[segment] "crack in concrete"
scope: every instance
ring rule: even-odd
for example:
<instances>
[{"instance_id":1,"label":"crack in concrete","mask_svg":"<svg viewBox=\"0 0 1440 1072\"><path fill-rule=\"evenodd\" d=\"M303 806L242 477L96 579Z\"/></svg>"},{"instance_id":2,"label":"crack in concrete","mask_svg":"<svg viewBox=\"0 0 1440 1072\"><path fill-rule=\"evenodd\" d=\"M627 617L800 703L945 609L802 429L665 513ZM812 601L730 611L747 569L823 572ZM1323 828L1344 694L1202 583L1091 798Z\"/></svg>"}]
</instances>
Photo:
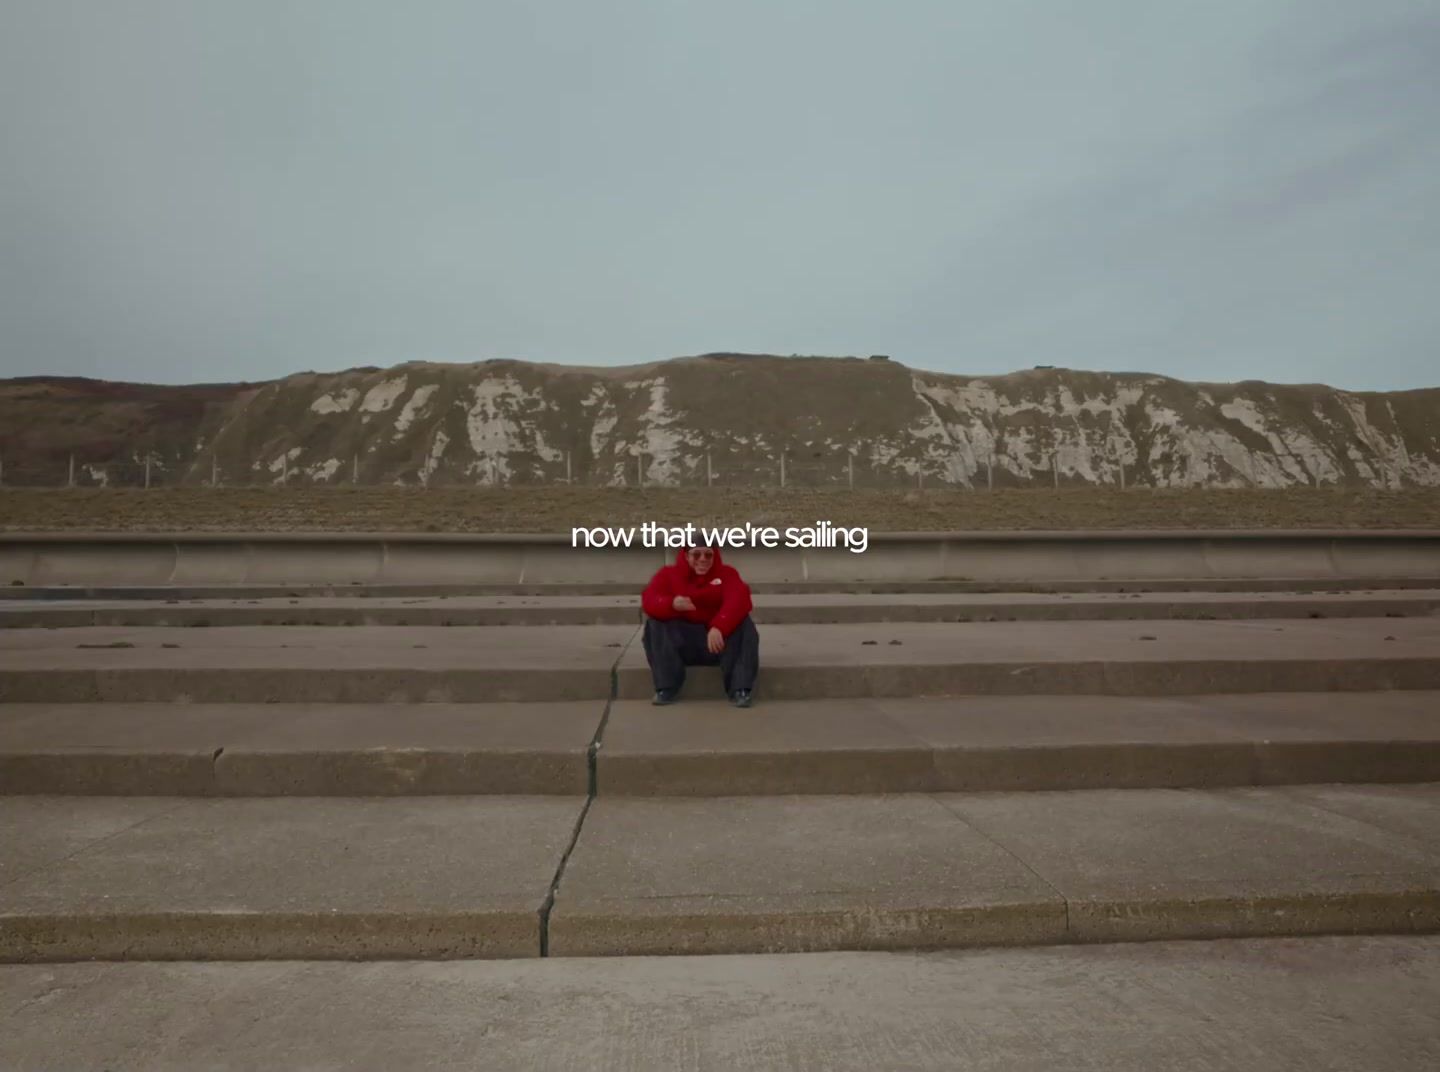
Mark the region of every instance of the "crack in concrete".
<instances>
[{"instance_id":1,"label":"crack in concrete","mask_svg":"<svg viewBox=\"0 0 1440 1072\"><path fill-rule=\"evenodd\" d=\"M33 1006L47 1004L60 996L78 989L74 986L62 985L51 985L41 992L29 998L24 999L14 1008L14 1012L18 1014Z\"/></svg>"},{"instance_id":2,"label":"crack in concrete","mask_svg":"<svg viewBox=\"0 0 1440 1072\"><path fill-rule=\"evenodd\" d=\"M975 822L946 805L936 794L926 794L929 799L953 818L1008 855L1059 898L1063 908L1065 920L1065 935L1071 935L1071 908L1068 897L1048 879L1026 860L1008 846L1004 844L979 827Z\"/></svg>"},{"instance_id":3,"label":"crack in concrete","mask_svg":"<svg viewBox=\"0 0 1440 1072\"><path fill-rule=\"evenodd\" d=\"M640 634L641 628L637 628L630 636L612 664L609 673L609 693L599 722L587 749L587 771L588 775L587 794L568 843L562 855L539 912L539 955L544 958L549 956L549 932L550 918L568 862L577 844L586 819L598 793L598 753L603 743L603 737L611 710L618 693L618 668L634 639Z\"/></svg>"},{"instance_id":4,"label":"crack in concrete","mask_svg":"<svg viewBox=\"0 0 1440 1072\"><path fill-rule=\"evenodd\" d=\"M27 877L61 865L78 856L93 850L120 836L156 820L169 816L192 804L192 798L181 797L174 806L164 809L105 835L84 843L72 851L54 859L43 861L23 870L0 881L0 887L10 886Z\"/></svg>"}]
</instances>

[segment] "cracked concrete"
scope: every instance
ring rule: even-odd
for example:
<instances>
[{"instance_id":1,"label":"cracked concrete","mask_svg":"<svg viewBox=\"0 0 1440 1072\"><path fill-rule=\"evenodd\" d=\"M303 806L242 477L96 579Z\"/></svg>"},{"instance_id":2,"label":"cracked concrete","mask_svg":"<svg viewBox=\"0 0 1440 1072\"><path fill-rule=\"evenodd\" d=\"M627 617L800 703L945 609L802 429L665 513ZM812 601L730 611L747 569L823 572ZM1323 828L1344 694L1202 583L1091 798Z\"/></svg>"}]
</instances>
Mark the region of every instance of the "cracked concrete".
<instances>
[{"instance_id":1,"label":"cracked concrete","mask_svg":"<svg viewBox=\"0 0 1440 1072\"><path fill-rule=\"evenodd\" d=\"M582 797L487 796L410 799L338 798L243 800L130 799L60 797L0 798L0 827L27 830L27 837L1 849L0 961L33 961L91 959L246 959L539 956L540 909L584 802ZM140 820L114 830L116 813Z\"/></svg>"},{"instance_id":2,"label":"cracked concrete","mask_svg":"<svg viewBox=\"0 0 1440 1072\"><path fill-rule=\"evenodd\" d=\"M1309 786L1294 789L1132 790L848 797L599 798L591 812L551 919L550 949L559 955L676 954L902 948L1045 942L1086 942L1366 931L1425 932L1440 927L1440 785L1326 788L1326 808L1312 807Z\"/></svg>"}]
</instances>

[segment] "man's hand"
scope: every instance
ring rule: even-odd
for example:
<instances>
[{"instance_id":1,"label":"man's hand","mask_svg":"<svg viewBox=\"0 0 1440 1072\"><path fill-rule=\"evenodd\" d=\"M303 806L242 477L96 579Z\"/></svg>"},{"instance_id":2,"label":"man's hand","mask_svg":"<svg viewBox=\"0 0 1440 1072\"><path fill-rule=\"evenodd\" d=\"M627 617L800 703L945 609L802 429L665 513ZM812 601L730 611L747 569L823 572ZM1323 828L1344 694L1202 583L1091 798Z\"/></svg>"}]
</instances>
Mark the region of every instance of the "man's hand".
<instances>
[{"instance_id":1,"label":"man's hand","mask_svg":"<svg viewBox=\"0 0 1440 1072\"><path fill-rule=\"evenodd\" d=\"M722 652L725 646L725 640L719 628L711 627L708 632L707 637L707 645L708 649L711 654L718 654Z\"/></svg>"},{"instance_id":2,"label":"man's hand","mask_svg":"<svg viewBox=\"0 0 1440 1072\"><path fill-rule=\"evenodd\" d=\"M677 611L691 611L695 609L693 601L684 596L675 596L672 601L672 607Z\"/></svg>"}]
</instances>

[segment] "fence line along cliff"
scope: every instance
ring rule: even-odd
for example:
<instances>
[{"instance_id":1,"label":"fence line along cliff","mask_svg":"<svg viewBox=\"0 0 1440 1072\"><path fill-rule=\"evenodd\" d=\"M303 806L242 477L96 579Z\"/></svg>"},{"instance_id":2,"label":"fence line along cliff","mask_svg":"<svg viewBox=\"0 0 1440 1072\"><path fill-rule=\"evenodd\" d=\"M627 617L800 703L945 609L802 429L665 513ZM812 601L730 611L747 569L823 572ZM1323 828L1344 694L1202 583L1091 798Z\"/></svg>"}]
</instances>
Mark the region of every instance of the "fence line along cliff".
<instances>
[{"instance_id":1,"label":"fence line along cliff","mask_svg":"<svg viewBox=\"0 0 1440 1072\"><path fill-rule=\"evenodd\" d=\"M1155 487L1440 486L1440 389L1368 394L1312 385L1190 383L1148 374L1039 369L1002 376L957 376L914 370L892 360L714 354L619 368L571 367L499 359L473 364L415 363L326 374L302 373L269 383L170 387L39 377L0 382L0 481L11 485L280 484L528 485L570 482L589 485L872 487L1150 486Z\"/></svg>"}]
</instances>

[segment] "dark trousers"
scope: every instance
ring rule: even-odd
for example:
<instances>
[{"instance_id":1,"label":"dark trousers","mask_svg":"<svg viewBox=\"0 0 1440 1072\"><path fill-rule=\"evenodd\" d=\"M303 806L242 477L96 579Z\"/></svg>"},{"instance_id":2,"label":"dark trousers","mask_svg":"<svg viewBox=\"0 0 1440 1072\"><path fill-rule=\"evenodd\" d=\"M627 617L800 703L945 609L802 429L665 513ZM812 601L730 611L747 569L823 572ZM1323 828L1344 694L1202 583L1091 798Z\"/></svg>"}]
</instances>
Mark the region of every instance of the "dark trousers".
<instances>
[{"instance_id":1,"label":"dark trousers","mask_svg":"<svg viewBox=\"0 0 1440 1072\"><path fill-rule=\"evenodd\" d=\"M644 625L643 644L656 690L679 690L684 684L686 666L720 666L726 695L740 689L753 689L758 675L758 630L748 615L725 640L725 647L719 655L711 654L707 647L708 627L702 624L681 620L662 621L647 617Z\"/></svg>"}]
</instances>

